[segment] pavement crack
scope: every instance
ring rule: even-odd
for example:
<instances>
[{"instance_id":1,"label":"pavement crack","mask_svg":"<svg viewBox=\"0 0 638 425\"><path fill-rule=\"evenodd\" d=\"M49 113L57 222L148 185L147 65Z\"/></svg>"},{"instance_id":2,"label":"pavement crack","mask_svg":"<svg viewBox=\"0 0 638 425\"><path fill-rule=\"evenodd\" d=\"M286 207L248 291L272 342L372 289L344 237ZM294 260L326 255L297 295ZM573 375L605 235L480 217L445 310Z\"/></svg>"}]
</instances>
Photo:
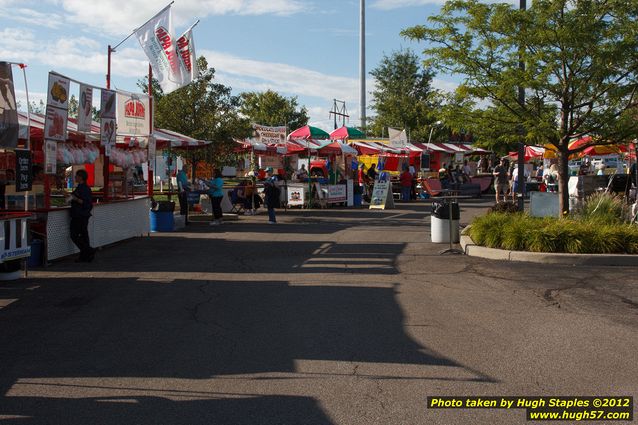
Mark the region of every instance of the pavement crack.
<instances>
[{"instance_id":1,"label":"pavement crack","mask_svg":"<svg viewBox=\"0 0 638 425\"><path fill-rule=\"evenodd\" d=\"M200 311L201 307L211 302L215 298L215 294L210 294L206 292L206 288L212 283L210 281L198 286L198 291L207 298L197 303L192 307L185 307L185 309L191 313L191 319L197 323L201 324L210 325L210 323L206 321L201 319L200 315ZM215 323L214 326L222 327Z\"/></svg>"}]
</instances>

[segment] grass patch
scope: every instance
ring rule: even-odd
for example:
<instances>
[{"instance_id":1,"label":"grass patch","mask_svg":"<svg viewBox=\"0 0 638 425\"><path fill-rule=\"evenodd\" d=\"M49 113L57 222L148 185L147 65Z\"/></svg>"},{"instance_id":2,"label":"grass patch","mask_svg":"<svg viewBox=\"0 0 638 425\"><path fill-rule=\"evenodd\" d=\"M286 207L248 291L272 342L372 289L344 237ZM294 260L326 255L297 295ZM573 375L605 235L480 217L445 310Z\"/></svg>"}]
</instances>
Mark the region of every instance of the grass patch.
<instances>
[{"instance_id":1,"label":"grass patch","mask_svg":"<svg viewBox=\"0 0 638 425\"><path fill-rule=\"evenodd\" d=\"M474 220L468 233L476 244L492 248L521 251L563 253L638 254L638 227L617 221L602 221L601 217L609 211L597 215L599 210L594 213L566 219L542 218L535 218L519 213L511 214L495 212L479 217Z\"/></svg>"}]
</instances>

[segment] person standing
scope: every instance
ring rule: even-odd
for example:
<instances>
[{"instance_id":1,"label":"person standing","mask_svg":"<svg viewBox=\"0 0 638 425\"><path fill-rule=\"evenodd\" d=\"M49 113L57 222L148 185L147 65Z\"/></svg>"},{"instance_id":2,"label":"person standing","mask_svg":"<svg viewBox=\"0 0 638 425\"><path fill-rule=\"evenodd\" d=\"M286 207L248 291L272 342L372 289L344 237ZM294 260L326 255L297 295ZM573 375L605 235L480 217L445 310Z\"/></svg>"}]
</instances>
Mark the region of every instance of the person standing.
<instances>
[{"instance_id":1,"label":"person standing","mask_svg":"<svg viewBox=\"0 0 638 425\"><path fill-rule=\"evenodd\" d=\"M268 212L269 219L268 224L276 224L276 217L275 208L279 208L280 198L280 191L276 184L277 179L274 177L273 172L271 167L267 169L266 179L264 182L264 186L265 202Z\"/></svg>"},{"instance_id":2,"label":"person standing","mask_svg":"<svg viewBox=\"0 0 638 425\"><path fill-rule=\"evenodd\" d=\"M185 224L188 224L188 194L190 191L190 186L188 181L187 170L187 165L183 163L181 170L177 173L178 197L180 208L180 215L185 216Z\"/></svg>"},{"instance_id":3,"label":"person standing","mask_svg":"<svg viewBox=\"0 0 638 425\"><path fill-rule=\"evenodd\" d=\"M83 169L76 171L75 178L77 186L69 197L71 206L70 213L71 218L70 227L70 237L81 252L76 262L91 262L94 258L96 250L90 246L88 230L88 224L93 206L92 203L92 195L91 190L86 183L89 174Z\"/></svg>"},{"instance_id":4,"label":"person standing","mask_svg":"<svg viewBox=\"0 0 638 425\"><path fill-rule=\"evenodd\" d=\"M413 176L409 171L408 167L404 167L403 171L399 178L400 182L401 190L401 196L403 201L409 201L411 197L411 193Z\"/></svg>"},{"instance_id":5,"label":"person standing","mask_svg":"<svg viewBox=\"0 0 638 425\"><path fill-rule=\"evenodd\" d=\"M495 179L494 187L496 194L496 203L500 203L499 195L503 192L503 201L506 202L507 200L507 193L509 188L508 169L505 159L501 159L500 164L494 167L493 175Z\"/></svg>"},{"instance_id":6,"label":"person standing","mask_svg":"<svg viewBox=\"0 0 638 425\"><path fill-rule=\"evenodd\" d=\"M221 204L223 197L223 184L224 184L220 169L213 169L213 177L207 184L209 188L208 193L211 199L211 204L213 212L213 217L210 225L214 226L222 224L223 213L222 211Z\"/></svg>"},{"instance_id":7,"label":"person standing","mask_svg":"<svg viewBox=\"0 0 638 425\"><path fill-rule=\"evenodd\" d=\"M367 172L367 175L373 183L376 179L378 174L376 168L376 164L371 164L371 165Z\"/></svg>"}]
</instances>

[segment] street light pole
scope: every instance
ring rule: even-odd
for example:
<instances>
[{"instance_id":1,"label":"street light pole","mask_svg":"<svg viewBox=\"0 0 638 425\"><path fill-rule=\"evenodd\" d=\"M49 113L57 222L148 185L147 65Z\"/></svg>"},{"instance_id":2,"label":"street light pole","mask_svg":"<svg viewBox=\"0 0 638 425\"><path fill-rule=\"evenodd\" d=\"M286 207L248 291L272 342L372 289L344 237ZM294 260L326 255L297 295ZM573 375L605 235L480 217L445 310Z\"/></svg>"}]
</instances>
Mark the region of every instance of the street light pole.
<instances>
[{"instance_id":1,"label":"street light pole","mask_svg":"<svg viewBox=\"0 0 638 425\"><path fill-rule=\"evenodd\" d=\"M366 59L365 50L365 0L360 0L360 106L361 127L364 134L366 131L366 70L365 57Z\"/></svg>"},{"instance_id":2,"label":"street light pole","mask_svg":"<svg viewBox=\"0 0 638 425\"><path fill-rule=\"evenodd\" d=\"M429 135L428 141L426 147L428 151L428 159L430 155L430 145L433 132L433 130L441 125L442 125L442 121L438 121L433 125L432 126Z\"/></svg>"}]
</instances>

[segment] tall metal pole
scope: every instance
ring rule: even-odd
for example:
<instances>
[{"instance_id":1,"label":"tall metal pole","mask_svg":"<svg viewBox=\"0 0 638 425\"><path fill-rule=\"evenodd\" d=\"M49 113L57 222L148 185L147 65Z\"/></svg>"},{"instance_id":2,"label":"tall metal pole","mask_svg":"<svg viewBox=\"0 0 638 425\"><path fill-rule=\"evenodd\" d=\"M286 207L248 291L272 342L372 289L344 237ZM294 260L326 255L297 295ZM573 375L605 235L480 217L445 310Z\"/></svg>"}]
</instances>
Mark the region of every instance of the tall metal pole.
<instances>
[{"instance_id":1,"label":"tall metal pole","mask_svg":"<svg viewBox=\"0 0 638 425\"><path fill-rule=\"evenodd\" d=\"M153 109L153 99L154 101L153 92L152 81L153 77L152 68L149 62L148 73L148 84L149 106L149 124L150 129L149 144L152 137L153 137L154 130ZM148 167L147 182L147 194L150 198L154 196L154 175L153 171L150 166ZM154 158L148 158L150 164ZM169 187L169 201L170 199L170 185Z\"/></svg>"},{"instance_id":2,"label":"tall metal pole","mask_svg":"<svg viewBox=\"0 0 638 425\"><path fill-rule=\"evenodd\" d=\"M361 127L364 134L366 131L366 75L365 52L365 0L360 0L360 106Z\"/></svg>"},{"instance_id":3,"label":"tall metal pole","mask_svg":"<svg viewBox=\"0 0 638 425\"><path fill-rule=\"evenodd\" d=\"M107 201L109 198L110 162L109 157L106 155L104 147L102 147L103 159L103 200ZM113 49L110 45L108 46L107 61L106 90L109 90L111 86L111 57ZM94 173L96 171L94 167Z\"/></svg>"},{"instance_id":4,"label":"tall metal pole","mask_svg":"<svg viewBox=\"0 0 638 425\"><path fill-rule=\"evenodd\" d=\"M520 130L520 139L518 146L518 172L517 185L519 190L518 205L518 211L524 211L524 201L526 180L524 175L525 149L525 145L523 141L525 130L521 123ZM519 86L518 91L518 100L522 108L525 101L525 90L523 86ZM523 51L524 47L520 45L519 68L523 72L525 69L525 64L523 58ZM520 0L520 10L526 10L526 0Z\"/></svg>"}]
</instances>

